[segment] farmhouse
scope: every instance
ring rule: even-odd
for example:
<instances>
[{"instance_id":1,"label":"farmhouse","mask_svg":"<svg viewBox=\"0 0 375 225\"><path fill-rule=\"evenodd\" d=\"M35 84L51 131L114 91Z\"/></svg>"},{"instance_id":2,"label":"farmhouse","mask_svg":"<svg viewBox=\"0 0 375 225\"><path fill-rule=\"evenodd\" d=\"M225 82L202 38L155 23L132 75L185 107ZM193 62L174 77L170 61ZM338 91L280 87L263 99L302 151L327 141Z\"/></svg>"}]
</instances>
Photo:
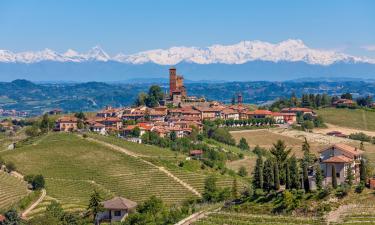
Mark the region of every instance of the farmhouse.
<instances>
[{"instance_id":1,"label":"farmhouse","mask_svg":"<svg viewBox=\"0 0 375 225\"><path fill-rule=\"evenodd\" d=\"M130 213L134 212L137 206L137 203L127 199L120 197L116 197L112 199L101 203L103 204L104 212L99 213L97 216L96 220L97 224L101 223L102 222L110 222L110 223L123 221L127 216Z\"/></svg>"},{"instance_id":2,"label":"farmhouse","mask_svg":"<svg viewBox=\"0 0 375 225\"><path fill-rule=\"evenodd\" d=\"M355 102L353 100L349 99L340 99L332 103L332 106L337 107L351 107L355 105Z\"/></svg>"},{"instance_id":3,"label":"farmhouse","mask_svg":"<svg viewBox=\"0 0 375 225\"><path fill-rule=\"evenodd\" d=\"M280 111L283 113L291 113L304 115L307 114L315 115L314 111L312 109L306 108L297 107L294 107L290 108L284 108Z\"/></svg>"},{"instance_id":4,"label":"farmhouse","mask_svg":"<svg viewBox=\"0 0 375 225\"><path fill-rule=\"evenodd\" d=\"M347 172L350 168L354 177L353 182L359 182L359 171L360 161L364 152L354 147L349 146L344 144L335 144L320 151L320 166L324 173L325 180L325 184L332 183L332 167L335 167L336 175L338 184L344 183L347 177Z\"/></svg>"},{"instance_id":5,"label":"farmhouse","mask_svg":"<svg viewBox=\"0 0 375 225\"><path fill-rule=\"evenodd\" d=\"M56 129L60 131L64 131L66 132L71 131L75 131L79 128L77 128L78 120L76 117L70 116L66 116L59 118L56 123Z\"/></svg>"},{"instance_id":6,"label":"farmhouse","mask_svg":"<svg viewBox=\"0 0 375 225\"><path fill-rule=\"evenodd\" d=\"M110 117L121 117L123 112L123 110L121 109L113 108L110 106L106 106L106 108L102 110L97 113L97 117L105 117L103 118Z\"/></svg>"}]
</instances>

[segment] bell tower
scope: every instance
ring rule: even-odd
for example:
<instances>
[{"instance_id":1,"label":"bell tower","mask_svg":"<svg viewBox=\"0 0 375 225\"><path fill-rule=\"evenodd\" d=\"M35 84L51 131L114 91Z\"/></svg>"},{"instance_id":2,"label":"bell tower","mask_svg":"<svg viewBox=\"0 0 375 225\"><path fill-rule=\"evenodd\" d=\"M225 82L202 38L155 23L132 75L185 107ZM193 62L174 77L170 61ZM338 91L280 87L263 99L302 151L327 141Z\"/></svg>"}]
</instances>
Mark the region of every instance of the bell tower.
<instances>
[{"instance_id":1,"label":"bell tower","mask_svg":"<svg viewBox=\"0 0 375 225\"><path fill-rule=\"evenodd\" d=\"M169 92L170 90L170 96L172 96L172 93L176 90L177 86L177 78L176 69L175 67L171 67L169 70L169 77L170 85L169 90L170 88Z\"/></svg>"}]
</instances>

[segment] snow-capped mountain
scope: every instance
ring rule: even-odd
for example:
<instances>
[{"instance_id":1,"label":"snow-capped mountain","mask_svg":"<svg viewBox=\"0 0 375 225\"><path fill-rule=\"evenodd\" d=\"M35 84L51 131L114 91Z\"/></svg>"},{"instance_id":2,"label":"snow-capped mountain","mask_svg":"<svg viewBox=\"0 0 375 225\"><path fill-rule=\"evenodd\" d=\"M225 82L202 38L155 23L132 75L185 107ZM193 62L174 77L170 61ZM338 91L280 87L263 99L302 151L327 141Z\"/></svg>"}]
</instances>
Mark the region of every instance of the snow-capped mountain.
<instances>
[{"instance_id":1,"label":"snow-capped mountain","mask_svg":"<svg viewBox=\"0 0 375 225\"><path fill-rule=\"evenodd\" d=\"M275 44L259 41L245 41L232 45L214 45L205 48L191 47L172 47L168 49L159 49L141 52L134 54L128 55L121 53L111 57L102 49L98 46L94 47L86 53L79 53L71 49L62 54L49 49L33 52L24 52L16 53L6 50L0 50L0 62L15 63L13 62L26 63L34 63L44 61L71 62L102 61L102 62L113 61L130 64L135 64L154 63L160 65L174 65L182 62L186 62L200 64L214 64L218 63L225 64L242 64L253 61L260 61L279 62L283 61L290 62L303 62L314 65L330 65L337 62L342 62L365 63L375 64L375 59L363 57L357 57L329 50L322 50L309 48L300 40L291 39Z\"/></svg>"}]
</instances>

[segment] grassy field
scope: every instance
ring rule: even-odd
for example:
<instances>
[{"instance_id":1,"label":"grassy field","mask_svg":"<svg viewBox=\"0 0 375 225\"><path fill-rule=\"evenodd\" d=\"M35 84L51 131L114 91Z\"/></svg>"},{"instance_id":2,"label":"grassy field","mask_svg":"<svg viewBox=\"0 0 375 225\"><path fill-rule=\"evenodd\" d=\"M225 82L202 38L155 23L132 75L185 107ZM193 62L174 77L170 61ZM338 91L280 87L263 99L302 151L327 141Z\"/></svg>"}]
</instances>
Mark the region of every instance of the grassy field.
<instances>
[{"instance_id":1,"label":"grassy field","mask_svg":"<svg viewBox=\"0 0 375 225\"><path fill-rule=\"evenodd\" d=\"M293 216L279 216L247 214L236 213L230 212L232 213L222 212L218 212L207 215L208 216L194 223L194 225L223 225L227 224L244 225L250 225L273 224L281 224L286 225L290 224L313 225L324 224L322 220L319 218L297 217Z\"/></svg>"},{"instance_id":2,"label":"grassy field","mask_svg":"<svg viewBox=\"0 0 375 225\"><path fill-rule=\"evenodd\" d=\"M36 144L22 147L13 151L2 152L2 155L5 160L15 162L19 171L24 174L42 174L46 179L46 185L47 195L60 201L71 208L81 209L87 206L89 196L95 188L106 198L114 196L120 196L131 199L137 202L141 202L152 195L160 197L168 204L179 203L195 195L170 177L156 168L138 159L126 155L92 142L83 139L71 134L50 134L48 138L44 138Z\"/></svg>"},{"instance_id":3,"label":"grassy field","mask_svg":"<svg viewBox=\"0 0 375 225\"><path fill-rule=\"evenodd\" d=\"M299 157L302 153L301 148L303 141L303 139L291 137L285 135L279 134L265 130L256 130L252 131L231 132L232 136L236 139L237 143L243 136L246 139L251 148L253 148L257 145L264 148L269 149L273 146L273 144L277 142L277 140L282 140L286 143L287 147L292 148L293 152ZM311 151L316 153L325 146L319 143L318 143L310 142Z\"/></svg>"},{"instance_id":4,"label":"grassy field","mask_svg":"<svg viewBox=\"0 0 375 225\"><path fill-rule=\"evenodd\" d=\"M368 111L360 109L345 109L327 108L317 110L318 115L322 116L325 122L339 126L353 128L362 130L366 130L375 131L375 112Z\"/></svg>"},{"instance_id":5,"label":"grassy field","mask_svg":"<svg viewBox=\"0 0 375 225\"><path fill-rule=\"evenodd\" d=\"M28 195L27 186L27 184L23 181L19 179L4 172L0 171L0 211L5 210L13 206L20 201L20 200Z\"/></svg>"}]
</instances>

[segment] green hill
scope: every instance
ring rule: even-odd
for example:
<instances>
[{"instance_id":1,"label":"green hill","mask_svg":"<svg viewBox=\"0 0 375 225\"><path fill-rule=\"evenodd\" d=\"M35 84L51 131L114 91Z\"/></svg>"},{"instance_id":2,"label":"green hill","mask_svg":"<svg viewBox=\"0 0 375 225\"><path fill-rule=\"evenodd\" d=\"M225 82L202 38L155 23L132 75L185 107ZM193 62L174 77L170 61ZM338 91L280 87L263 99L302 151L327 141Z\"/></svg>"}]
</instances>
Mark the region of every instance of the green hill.
<instances>
[{"instance_id":1,"label":"green hill","mask_svg":"<svg viewBox=\"0 0 375 225\"><path fill-rule=\"evenodd\" d=\"M375 131L375 111L369 111L361 109L348 109L326 108L323 109L317 110L318 115L322 116L325 122L335 125L345 127L357 129L362 130L366 130Z\"/></svg>"},{"instance_id":2,"label":"green hill","mask_svg":"<svg viewBox=\"0 0 375 225\"><path fill-rule=\"evenodd\" d=\"M199 192L203 192L204 181L206 176L213 173L218 176L218 185L224 187L230 187L234 178L209 170L200 172L199 162L194 160L187 163L192 165L188 168L177 167L177 162L185 157L170 150L159 148L154 146L140 145L109 137L97 137L103 142L116 145L143 156L141 157L134 157L123 153L105 145L91 140L82 138L75 134L59 133L52 133L34 142L11 151L2 152L1 156L7 161L12 161L17 165L17 170L23 174L42 174L46 180L47 202L53 199L60 201L65 209L74 210L80 210L87 207L89 196L95 188L107 199L114 196L121 196L139 202L143 201L154 194L168 204L178 204L188 199L197 198L196 194L181 183L186 183ZM46 204L42 204L37 211L41 211ZM161 167L173 175L168 175Z\"/></svg>"}]
</instances>

